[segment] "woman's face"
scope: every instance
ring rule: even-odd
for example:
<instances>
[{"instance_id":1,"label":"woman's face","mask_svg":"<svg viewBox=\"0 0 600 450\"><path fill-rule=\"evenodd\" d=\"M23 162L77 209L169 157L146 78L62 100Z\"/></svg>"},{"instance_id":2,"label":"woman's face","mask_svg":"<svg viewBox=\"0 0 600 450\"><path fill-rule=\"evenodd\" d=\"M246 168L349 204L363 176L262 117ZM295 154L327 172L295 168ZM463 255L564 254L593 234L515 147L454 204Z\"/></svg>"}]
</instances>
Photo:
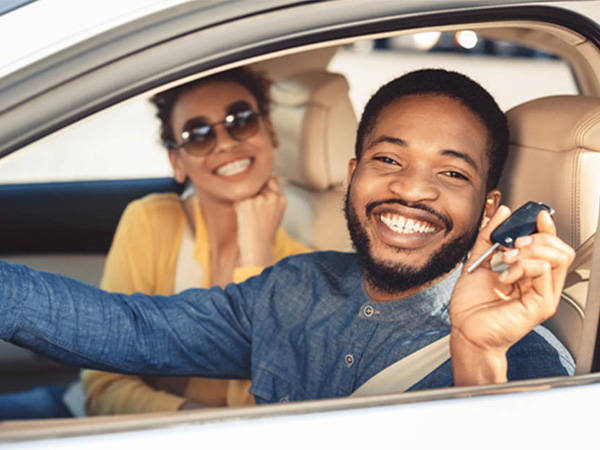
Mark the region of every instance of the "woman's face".
<instances>
[{"instance_id":1,"label":"woman's face","mask_svg":"<svg viewBox=\"0 0 600 450\"><path fill-rule=\"evenodd\" d=\"M222 123L214 126L216 142L212 151L203 157L191 154L184 148L172 149L169 153L176 177L180 182L189 177L200 198L223 202L234 202L253 196L259 192L272 174L275 139L270 121L267 117L261 116L258 121L258 131L246 139L239 141L231 137ZM250 108L254 111L259 111L256 99L246 88L234 82L213 82L186 92L180 95L175 104L172 113L173 136L178 143L182 142L181 133L190 123L211 124L222 122L228 114Z\"/></svg>"}]
</instances>

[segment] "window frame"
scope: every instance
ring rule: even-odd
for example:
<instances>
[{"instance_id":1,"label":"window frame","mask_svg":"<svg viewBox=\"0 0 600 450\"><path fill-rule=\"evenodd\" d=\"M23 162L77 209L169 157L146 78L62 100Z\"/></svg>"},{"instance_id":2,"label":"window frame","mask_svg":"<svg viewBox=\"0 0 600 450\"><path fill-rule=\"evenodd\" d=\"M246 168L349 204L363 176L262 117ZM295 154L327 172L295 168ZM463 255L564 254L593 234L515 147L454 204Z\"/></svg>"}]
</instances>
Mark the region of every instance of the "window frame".
<instances>
[{"instance_id":1,"label":"window frame","mask_svg":"<svg viewBox=\"0 0 600 450\"><path fill-rule=\"evenodd\" d=\"M0 132L0 158L28 144L83 118L123 101L170 84L179 84L187 78L194 78L292 49L328 45L335 41L421 28L476 23L499 22L519 20L544 22L574 30L588 39L596 48L600 48L600 31L591 20L566 9L546 6L471 7L461 9L458 2L446 7L447 12L439 13L419 12L416 4L398 5L378 2L370 6L353 1L320 3L314 7L328 6L327 17L315 24L314 13L298 4L253 15L242 16L199 28L197 24L185 33L159 41L149 39L147 30L153 30L158 23L197 19L202 10L193 11L183 20L178 7L152 15L153 25L141 20L77 45L0 79L0 120L7 125ZM125 39L136 42L139 48L132 48L132 44L119 48ZM273 25L279 23L279 27L265 28L260 21ZM207 24L206 15L200 24ZM174 33L181 24L176 23ZM284 24L294 24L292 29Z\"/></svg>"}]
</instances>

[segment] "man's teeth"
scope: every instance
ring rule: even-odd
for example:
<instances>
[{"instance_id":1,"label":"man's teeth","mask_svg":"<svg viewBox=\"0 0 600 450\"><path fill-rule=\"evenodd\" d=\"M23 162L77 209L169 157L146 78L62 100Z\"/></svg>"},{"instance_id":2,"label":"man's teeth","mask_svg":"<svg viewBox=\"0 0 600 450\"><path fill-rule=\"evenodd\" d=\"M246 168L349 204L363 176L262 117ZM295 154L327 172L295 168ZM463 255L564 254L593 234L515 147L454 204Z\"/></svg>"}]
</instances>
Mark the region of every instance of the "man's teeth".
<instances>
[{"instance_id":1,"label":"man's teeth","mask_svg":"<svg viewBox=\"0 0 600 450\"><path fill-rule=\"evenodd\" d=\"M242 172L248 168L251 163L251 158L243 159L234 161L223 166L219 167L216 173L221 176L232 176Z\"/></svg>"},{"instance_id":2,"label":"man's teeth","mask_svg":"<svg viewBox=\"0 0 600 450\"><path fill-rule=\"evenodd\" d=\"M392 230L397 233L431 233L437 230L435 227L426 222L418 221L393 214L381 214L379 217L382 222Z\"/></svg>"}]
</instances>

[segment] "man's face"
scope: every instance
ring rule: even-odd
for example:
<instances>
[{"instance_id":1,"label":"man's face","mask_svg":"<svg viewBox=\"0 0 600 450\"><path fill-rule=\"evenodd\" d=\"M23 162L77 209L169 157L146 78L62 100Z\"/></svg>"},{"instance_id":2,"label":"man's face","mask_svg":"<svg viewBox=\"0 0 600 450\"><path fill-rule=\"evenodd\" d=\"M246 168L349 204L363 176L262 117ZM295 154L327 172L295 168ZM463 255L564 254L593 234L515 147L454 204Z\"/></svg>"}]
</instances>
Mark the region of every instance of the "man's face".
<instances>
[{"instance_id":1,"label":"man's face","mask_svg":"<svg viewBox=\"0 0 600 450\"><path fill-rule=\"evenodd\" d=\"M469 251L476 237L483 215L491 215L499 202L499 191L486 192L488 165L486 153L488 134L483 122L463 104L448 97L436 95L412 95L400 99L381 111L372 130L366 135L360 161L352 160L349 167L349 185L346 203L346 213L351 236L365 270L368 291L371 296L392 298L414 292L453 269Z\"/></svg>"}]
</instances>

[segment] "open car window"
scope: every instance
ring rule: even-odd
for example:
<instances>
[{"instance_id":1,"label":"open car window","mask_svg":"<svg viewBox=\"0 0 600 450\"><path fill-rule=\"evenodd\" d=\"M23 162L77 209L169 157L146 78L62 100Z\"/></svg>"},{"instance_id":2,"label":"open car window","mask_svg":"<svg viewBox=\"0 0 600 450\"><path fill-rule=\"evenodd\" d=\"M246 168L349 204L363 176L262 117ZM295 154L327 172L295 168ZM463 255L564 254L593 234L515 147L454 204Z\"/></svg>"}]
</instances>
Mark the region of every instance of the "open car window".
<instances>
[{"instance_id":1,"label":"open car window","mask_svg":"<svg viewBox=\"0 0 600 450\"><path fill-rule=\"evenodd\" d=\"M345 46L336 53L329 65L329 70L341 72L347 77L351 86L351 98L356 109L359 113L376 89L399 74L425 67L439 67L467 74L491 92L501 108L505 111L521 103L543 96L577 94L579 90L570 64L562 58L532 46L524 46L512 41L489 38L473 30L466 29L452 32L431 31L413 34L408 34L384 39L359 41Z\"/></svg>"},{"instance_id":2,"label":"open car window","mask_svg":"<svg viewBox=\"0 0 600 450\"><path fill-rule=\"evenodd\" d=\"M532 46L527 47L510 41L488 38L471 30L460 30L453 32L425 32L375 40L364 40L338 47L328 53L329 63L320 69L343 74L350 85L350 98L358 117L369 98L381 85L402 73L424 67L441 67L467 74L491 92L504 111L518 104L543 96L578 93L577 81L568 61ZM169 177L172 173L165 150L158 137L158 121L155 116L156 112L147 97L143 96L97 114L30 145L16 153L0 160L0 184L95 180L108 180ZM310 51L295 68L298 73L324 63L322 53L311 56ZM275 62L265 64L268 76L271 65L276 68L270 76L275 79L289 75L289 68L283 75ZM514 81L518 73L518 84Z\"/></svg>"}]
</instances>

